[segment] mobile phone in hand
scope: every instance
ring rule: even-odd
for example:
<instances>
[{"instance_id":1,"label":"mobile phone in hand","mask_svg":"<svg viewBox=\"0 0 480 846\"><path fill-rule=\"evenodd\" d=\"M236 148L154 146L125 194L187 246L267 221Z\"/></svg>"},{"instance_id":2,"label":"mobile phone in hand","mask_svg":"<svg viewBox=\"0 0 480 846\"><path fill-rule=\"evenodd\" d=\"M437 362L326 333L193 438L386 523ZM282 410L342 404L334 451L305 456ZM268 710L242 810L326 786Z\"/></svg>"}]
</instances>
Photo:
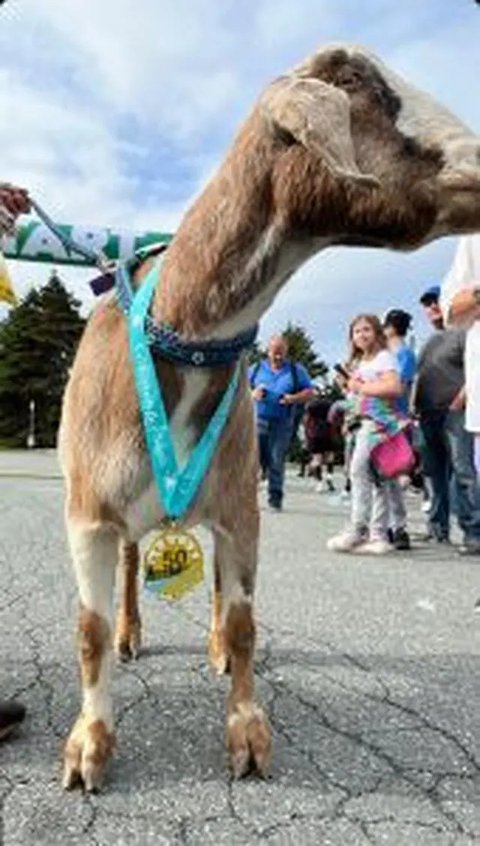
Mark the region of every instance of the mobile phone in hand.
<instances>
[{"instance_id":1,"label":"mobile phone in hand","mask_svg":"<svg viewBox=\"0 0 480 846\"><path fill-rule=\"evenodd\" d=\"M333 367L334 370L343 378L348 380L350 377L350 375L346 369L342 364L338 363L336 363Z\"/></svg>"}]
</instances>

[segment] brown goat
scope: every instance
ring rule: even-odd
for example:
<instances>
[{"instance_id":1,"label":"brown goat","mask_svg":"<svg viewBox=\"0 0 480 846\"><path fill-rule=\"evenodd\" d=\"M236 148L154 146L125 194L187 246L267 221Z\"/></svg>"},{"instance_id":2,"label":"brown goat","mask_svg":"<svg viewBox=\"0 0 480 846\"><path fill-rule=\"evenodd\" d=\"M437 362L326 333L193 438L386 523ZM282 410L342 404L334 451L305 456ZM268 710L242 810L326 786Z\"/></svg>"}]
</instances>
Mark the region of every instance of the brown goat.
<instances>
[{"instance_id":1,"label":"brown goat","mask_svg":"<svg viewBox=\"0 0 480 846\"><path fill-rule=\"evenodd\" d=\"M230 337L256 322L292 273L309 257L327 245L353 244L412 250L439 236L480 229L480 143L466 127L425 95L413 89L361 48L334 46L322 50L267 88L239 133L223 165L185 217L165 257L152 309L153 318L169 322L187 339ZM128 350L126 321L113 295L101 302L92 315L79 348L65 397L59 445L67 486L66 522L81 602L79 635L83 693L83 708L66 744L64 784L68 787L81 780L88 790L97 787L113 745L113 718L108 679L112 640L123 657L136 653L141 638L136 594L137 542L160 523L163 515L146 450ZM255 627L252 609L259 529L256 441L251 402L244 373L227 425L209 471L185 525L205 524L214 532L216 577L209 656L218 671L231 668L231 689L227 711L227 745L234 774L240 777L253 765L263 774L269 767L271 742L268 720L254 698L253 663ZM179 461L190 451L231 377L231 367L213 371L178 367L161 359L157 364ZM112 635L112 599L120 546L124 582L116 635ZM140 285L145 272L143 267L134 284Z\"/></svg>"}]
</instances>

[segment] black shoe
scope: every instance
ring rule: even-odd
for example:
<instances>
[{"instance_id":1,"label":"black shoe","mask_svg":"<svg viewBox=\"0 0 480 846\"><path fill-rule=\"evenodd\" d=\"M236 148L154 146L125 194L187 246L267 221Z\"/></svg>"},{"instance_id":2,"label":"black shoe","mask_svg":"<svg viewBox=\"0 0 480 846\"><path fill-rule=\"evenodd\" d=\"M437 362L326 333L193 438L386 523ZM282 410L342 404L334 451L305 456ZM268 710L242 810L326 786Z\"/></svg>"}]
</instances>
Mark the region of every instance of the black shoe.
<instances>
[{"instance_id":1,"label":"black shoe","mask_svg":"<svg viewBox=\"0 0 480 846\"><path fill-rule=\"evenodd\" d=\"M480 555L480 540L466 539L461 545L458 549L458 553L463 556L475 556Z\"/></svg>"},{"instance_id":2,"label":"black shoe","mask_svg":"<svg viewBox=\"0 0 480 846\"><path fill-rule=\"evenodd\" d=\"M387 540L389 544L393 545L394 541L394 531L390 528L388 529L387 530Z\"/></svg>"},{"instance_id":3,"label":"black shoe","mask_svg":"<svg viewBox=\"0 0 480 846\"><path fill-rule=\"evenodd\" d=\"M410 538L408 533L405 528L401 528L392 532L392 543L395 549L401 551L410 550L411 548Z\"/></svg>"},{"instance_id":4,"label":"black shoe","mask_svg":"<svg viewBox=\"0 0 480 846\"><path fill-rule=\"evenodd\" d=\"M26 711L25 707L21 703L14 701L0 701L0 740L5 739L17 726L21 724L24 719Z\"/></svg>"},{"instance_id":5,"label":"black shoe","mask_svg":"<svg viewBox=\"0 0 480 846\"><path fill-rule=\"evenodd\" d=\"M271 511L277 512L281 512L282 510L282 506L281 502L275 501L269 501L269 507Z\"/></svg>"}]
</instances>

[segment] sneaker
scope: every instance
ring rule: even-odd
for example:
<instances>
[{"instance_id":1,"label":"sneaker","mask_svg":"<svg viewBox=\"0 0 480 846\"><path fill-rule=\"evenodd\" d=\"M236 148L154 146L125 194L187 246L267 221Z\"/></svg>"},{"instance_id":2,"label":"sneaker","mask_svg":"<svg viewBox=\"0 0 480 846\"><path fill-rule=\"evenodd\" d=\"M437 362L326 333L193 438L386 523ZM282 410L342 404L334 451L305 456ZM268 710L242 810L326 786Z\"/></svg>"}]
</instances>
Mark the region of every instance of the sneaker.
<instances>
[{"instance_id":1,"label":"sneaker","mask_svg":"<svg viewBox=\"0 0 480 846\"><path fill-rule=\"evenodd\" d=\"M20 703L12 700L6 702L4 701L0 702L0 740L4 739L15 730L14 729L24 720L26 711L24 706Z\"/></svg>"},{"instance_id":2,"label":"sneaker","mask_svg":"<svg viewBox=\"0 0 480 846\"><path fill-rule=\"evenodd\" d=\"M328 491L327 483L322 480L317 483L315 487L315 492L320 493L324 493Z\"/></svg>"},{"instance_id":3,"label":"sneaker","mask_svg":"<svg viewBox=\"0 0 480 846\"><path fill-rule=\"evenodd\" d=\"M364 542L366 536L351 528L349 528L327 540L327 549L331 551L342 552L350 552Z\"/></svg>"},{"instance_id":4,"label":"sneaker","mask_svg":"<svg viewBox=\"0 0 480 846\"><path fill-rule=\"evenodd\" d=\"M423 513L427 514L430 512L431 508L431 501L427 499L422 504L421 509Z\"/></svg>"},{"instance_id":5,"label":"sneaker","mask_svg":"<svg viewBox=\"0 0 480 846\"><path fill-rule=\"evenodd\" d=\"M405 528L400 528L392 532L392 538L391 542L395 549L401 551L410 550L411 548L410 538L408 533Z\"/></svg>"},{"instance_id":6,"label":"sneaker","mask_svg":"<svg viewBox=\"0 0 480 846\"><path fill-rule=\"evenodd\" d=\"M362 543L355 548L355 553L373 555L384 555L388 553L393 549L386 539L381 538L373 539L369 540Z\"/></svg>"},{"instance_id":7,"label":"sneaker","mask_svg":"<svg viewBox=\"0 0 480 846\"><path fill-rule=\"evenodd\" d=\"M327 476L326 481L327 489L329 493L335 492L335 486L333 480L331 476Z\"/></svg>"}]
</instances>

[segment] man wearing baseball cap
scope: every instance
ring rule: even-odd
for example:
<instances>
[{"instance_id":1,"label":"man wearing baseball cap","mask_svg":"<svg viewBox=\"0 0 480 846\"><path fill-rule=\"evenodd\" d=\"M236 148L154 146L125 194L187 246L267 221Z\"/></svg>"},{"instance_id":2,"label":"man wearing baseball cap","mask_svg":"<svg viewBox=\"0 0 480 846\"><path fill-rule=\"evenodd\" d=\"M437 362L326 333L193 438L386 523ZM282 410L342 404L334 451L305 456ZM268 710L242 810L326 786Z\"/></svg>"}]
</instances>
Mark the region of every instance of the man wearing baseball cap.
<instances>
[{"instance_id":1,"label":"man wearing baseball cap","mask_svg":"<svg viewBox=\"0 0 480 846\"><path fill-rule=\"evenodd\" d=\"M421 296L419 301L422 305L427 307L433 304L437 304L439 301L441 293L441 289L440 285L436 284L426 289Z\"/></svg>"},{"instance_id":2,"label":"man wearing baseball cap","mask_svg":"<svg viewBox=\"0 0 480 846\"><path fill-rule=\"evenodd\" d=\"M429 538L440 543L449 543L451 502L451 480L453 479L454 491L458 521L463 534L463 543L459 550L462 555L480 554L480 494L473 461L473 437L465 428L465 374L464 365L465 343L465 330L460 328L446 329L440 304L441 287L437 283L427 288L419 298L428 319L435 330L422 349L419 356L414 405L419 418L423 442L423 456L426 473L430 479L432 490L432 502L429 514Z\"/></svg>"}]
</instances>

